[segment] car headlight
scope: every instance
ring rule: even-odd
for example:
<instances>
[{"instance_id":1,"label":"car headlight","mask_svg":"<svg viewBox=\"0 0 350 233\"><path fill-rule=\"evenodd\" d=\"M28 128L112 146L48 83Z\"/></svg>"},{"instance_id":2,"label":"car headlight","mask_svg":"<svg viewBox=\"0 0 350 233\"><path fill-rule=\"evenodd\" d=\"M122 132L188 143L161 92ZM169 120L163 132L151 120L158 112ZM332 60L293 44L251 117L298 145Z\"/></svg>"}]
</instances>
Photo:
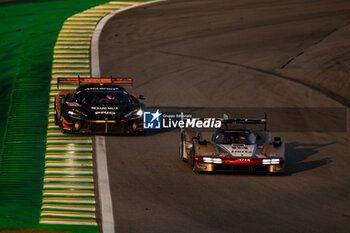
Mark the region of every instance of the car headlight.
<instances>
[{"instance_id":1,"label":"car headlight","mask_svg":"<svg viewBox=\"0 0 350 233\"><path fill-rule=\"evenodd\" d=\"M136 109L130 112L123 116L126 118L130 118L129 117L133 119L138 118L143 116L143 110L141 109Z\"/></svg>"},{"instance_id":2,"label":"car headlight","mask_svg":"<svg viewBox=\"0 0 350 233\"><path fill-rule=\"evenodd\" d=\"M224 161L220 158L205 157L203 157L203 162L206 163L207 163L222 164L223 162Z\"/></svg>"},{"instance_id":3,"label":"car headlight","mask_svg":"<svg viewBox=\"0 0 350 233\"><path fill-rule=\"evenodd\" d=\"M78 114L72 111L68 111L68 114L71 115L78 115Z\"/></svg>"},{"instance_id":4,"label":"car headlight","mask_svg":"<svg viewBox=\"0 0 350 233\"><path fill-rule=\"evenodd\" d=\"M274 159L263 159L262 162L263 165L278 164L280 164L280 159L278 158Z\"/></svg>"},{"instance_id":5,"label":"car headlight","mask_svg":"<svg viewBox=\"0 0 350 233\"><path fill-rule=\"evenodd\" d=\"M141 109L139 109L136 113L137 116L141 117L143 114L143 110Z\"/></svg>"},{"instance_id":6,"label":"car headlight","mask_svg":"<svg viewBox=\"0 0 350 233\"><path fill-rule=\"evenodd\" d=\"M72 118L77 119L85 119L83 118L88 116L87 115L83 113L80 112L78 113L74 111L68 111L68 115Z\"/></svg>"}]
</instances>

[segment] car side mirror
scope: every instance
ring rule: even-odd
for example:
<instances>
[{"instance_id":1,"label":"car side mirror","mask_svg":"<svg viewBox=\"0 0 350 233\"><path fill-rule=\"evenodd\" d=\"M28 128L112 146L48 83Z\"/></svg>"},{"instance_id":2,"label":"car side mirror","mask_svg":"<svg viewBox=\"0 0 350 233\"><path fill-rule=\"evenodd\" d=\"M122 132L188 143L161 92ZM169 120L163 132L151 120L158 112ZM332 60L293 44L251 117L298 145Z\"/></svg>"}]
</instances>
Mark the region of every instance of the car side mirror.
<instances>
[{"instance_id":1,"label":"car side mirror","mask_svg":"<svg viewBox=\"0 0 350 233\"><path fill-rule=\"evenodd\" d=\"M139 95L139 99L141 100L145 100L146 99L145 96L141 95Z\"/></svg>"},{"instance_id":2,"label":"car side mirror","mask_svg":"<svg viewBox=\"0 0 350 233\"><path fill-rule=\"evenodd\" d=\"M204 141L198 141L200 145L207 145L208 144L207 140L202 140Z\"/></svg>"},{"instance_id":3,"label":"car side mirror","mask_svg":"<svg viewBox=\"0 0 350 233\"><path fill-rule=\"evenodd\" d=\"M274 147L278 147L281 146L282 142L281 143L281 138L279 137L274 137L273 143Z\"/></svg>"}]
</instances>

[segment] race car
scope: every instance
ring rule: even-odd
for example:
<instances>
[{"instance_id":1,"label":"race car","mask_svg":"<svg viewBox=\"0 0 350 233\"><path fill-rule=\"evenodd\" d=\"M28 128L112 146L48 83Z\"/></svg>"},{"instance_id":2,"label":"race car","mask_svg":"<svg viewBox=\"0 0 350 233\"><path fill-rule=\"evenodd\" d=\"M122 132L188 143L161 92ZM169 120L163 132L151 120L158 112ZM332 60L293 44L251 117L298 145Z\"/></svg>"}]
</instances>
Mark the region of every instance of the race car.
<instances>
[{"instance_id":1,"label":"race car","mask_svg":"<svg viewBox=\"0 0 350 233\"><path fill-rule=\"evenodd\" d=\"M285 146L280 137L275 137L271 141L271 134L266 129L266 117L263 119L222 119L222 124L221 128L215 130L210 140L202 139L202 132L196 131L182 130L179 149L180 159L185 162L189 162L194 172L234 171L243 172L261 172L278 173L283 174L285 171ZM248 125L251 124L264 124L264 130L252 130Z\"/></svg>"},{"instance_id":2,"label":"race car","mask_svg":"<svg viewBox=\"0 0 350 233\"><path fill-rule=\"evenodd\" d=\"M138 100L145 99L144 96L135 97L123 87L119 84L128 84L132 85L133 81L132 78L79 78L59 78L57 85L59 90L59 84L71 85L78 82L78 86L75 91L62 91L55 96L55 124L60 126L61 131L65 133L81 134L92 133L139 133L143 132L143 113L145 109L145 105Z\"/></svg>"}]
</instances>

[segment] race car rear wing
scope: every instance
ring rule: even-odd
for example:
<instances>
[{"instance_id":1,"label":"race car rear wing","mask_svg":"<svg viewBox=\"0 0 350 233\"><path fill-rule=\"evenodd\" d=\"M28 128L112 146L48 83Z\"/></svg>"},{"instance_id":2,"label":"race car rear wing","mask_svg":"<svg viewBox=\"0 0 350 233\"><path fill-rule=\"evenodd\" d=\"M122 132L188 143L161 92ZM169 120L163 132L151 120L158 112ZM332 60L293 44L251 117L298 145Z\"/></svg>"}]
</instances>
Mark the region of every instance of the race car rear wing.
<instances>
[{"instance_id":1,"label":"race car rear wing","mask_svg":"<svg viewBox=\"0 0 350 233\"><path fill-rule=\"evenodd\" d=\"M229 117L225 114L224 113L224 118L222 120L223 123L226 124L234 123L239 124L260 124L264 125L264 131L268 130L267 129L267 115L266 112L264 118L260 119L256 119L240 118L227 118Z\"/></svg>"},{"instance_id":2,"label":"race car rear wing","mask_svg":"<svg viewBox=\"0 0 350 233\"><path fill-rule=\"evenodd\" d=\"M229 118L227 114L225 114L224 113L223 118L215 118L215 120L217 120L221 121L225 125L234 123L239 124L248 124L263 125L264 127L264 131L267 131L267 115L266 112L264 118L260 119L239 118ZM213 119L211 118L191 118L193 119L204 120L209 119ZM184 120L184 115L185 114L181 113L181 120ZM184 129L181 129L181 133L183 130Z\"/></svg>"},{"instance_id":3,"label":"race car rear wing","mask_svg":"<svg viewBox=\"0 0 350 233\"><path fill-rule=\"evenodd\" d=\"M57 88L59 89L60 82L61 83L70 83L68 84L74 83L78 83L79 85L83 83L107 83L126 84L130 84L132 88L133 83L133 79L130 77L101 77L95 78L97 77L85 78L81 78L78 74L78 77L76 78L58 78L57 83Z\"/></svg>"}]
</instances>

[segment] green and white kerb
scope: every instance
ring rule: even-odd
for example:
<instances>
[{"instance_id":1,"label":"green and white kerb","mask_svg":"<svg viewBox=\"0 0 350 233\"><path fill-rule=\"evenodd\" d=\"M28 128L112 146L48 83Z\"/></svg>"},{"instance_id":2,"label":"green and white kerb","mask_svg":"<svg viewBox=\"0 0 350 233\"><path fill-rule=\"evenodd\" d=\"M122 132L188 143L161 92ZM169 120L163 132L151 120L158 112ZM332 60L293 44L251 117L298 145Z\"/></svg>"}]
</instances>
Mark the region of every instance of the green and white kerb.
<instances>
[{"instance_id":1,"label":"green and white kerb","mask_svg":"<svg viewBox=\"0 0 350 233\"><path fill-rule=\"evenodd\" d=\"M145 2L113 1L108 3L97 6L72 16L65 21L59 35L54 49L50 98L46 153L45 156L45 170L42 205L41 209L40 224L69 225L89 225L96 226L95 204L96 204L95 198L93 172L92 145L92 138L88 136L62 134L58 126L54 125L54 97L61 91L71 91L76 89L77 84L64 84L57 88L57 79L60 77L76 77L79 75L83 78L90 78L90 48L92 35L98 22L105 16L112 12L119 11Z\"/></svg>"}]
</instances>

